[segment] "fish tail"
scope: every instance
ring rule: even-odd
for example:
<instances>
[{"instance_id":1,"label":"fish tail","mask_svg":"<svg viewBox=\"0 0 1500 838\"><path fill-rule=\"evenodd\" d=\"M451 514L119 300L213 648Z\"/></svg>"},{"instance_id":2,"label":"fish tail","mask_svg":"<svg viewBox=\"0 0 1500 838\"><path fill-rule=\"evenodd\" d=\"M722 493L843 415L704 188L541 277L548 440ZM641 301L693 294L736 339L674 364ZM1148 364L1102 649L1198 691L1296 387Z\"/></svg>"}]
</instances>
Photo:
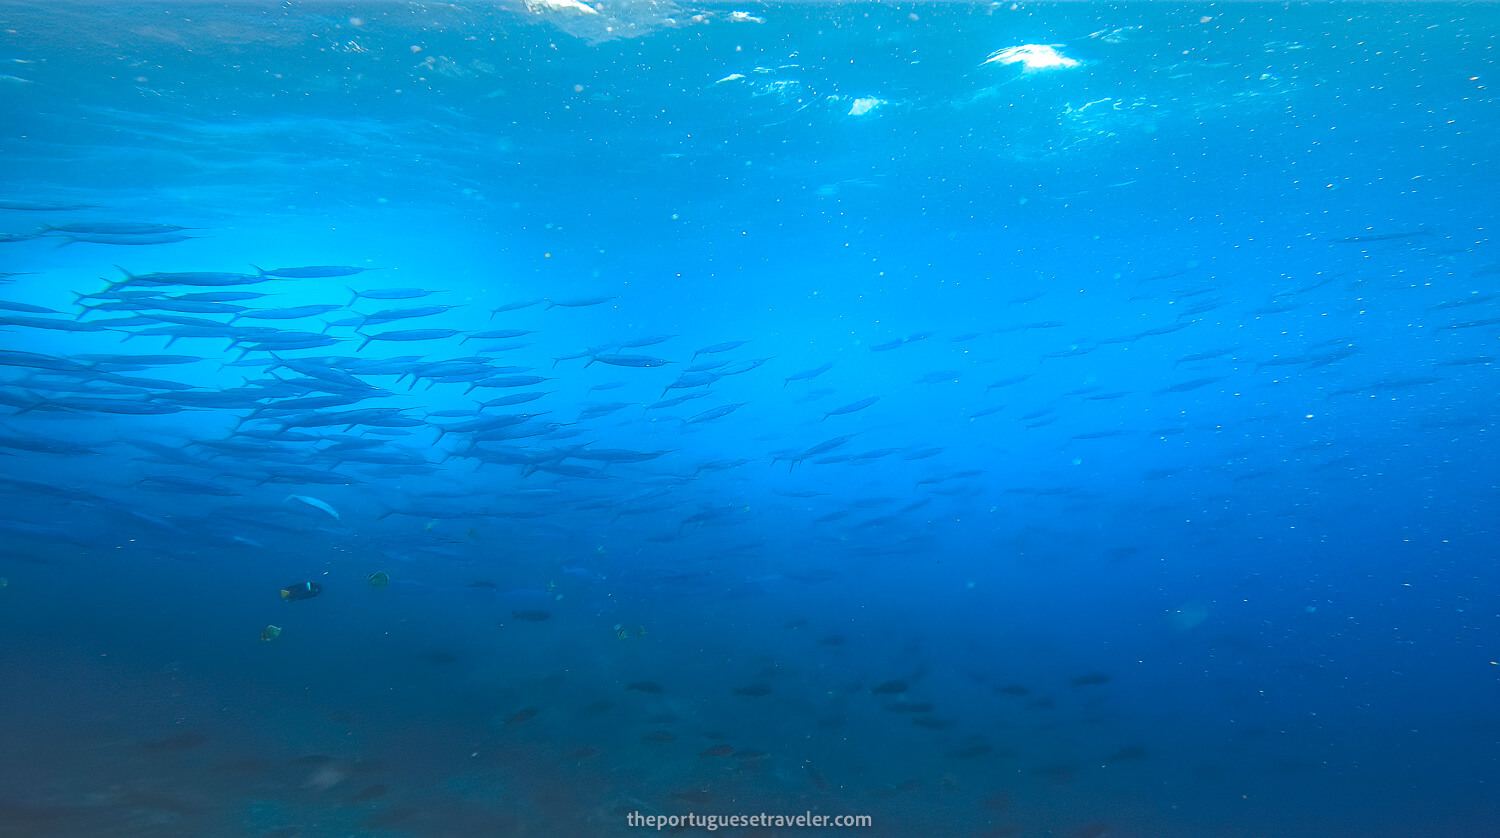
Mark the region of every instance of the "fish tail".
<instances>
[{"instance_id":1,"label":"fish tail","mask_svg":"<svg viewBox=\"0 0 1500 838\"><path fill-rule=\"evenodd\" d=\"M46 399L36 394L29 391L22 390L21 392L29 398L34 399L31 403L20 409L17 413L17 415L29 412L42 406L47 403Z\"/></svg>"}]
</instances>

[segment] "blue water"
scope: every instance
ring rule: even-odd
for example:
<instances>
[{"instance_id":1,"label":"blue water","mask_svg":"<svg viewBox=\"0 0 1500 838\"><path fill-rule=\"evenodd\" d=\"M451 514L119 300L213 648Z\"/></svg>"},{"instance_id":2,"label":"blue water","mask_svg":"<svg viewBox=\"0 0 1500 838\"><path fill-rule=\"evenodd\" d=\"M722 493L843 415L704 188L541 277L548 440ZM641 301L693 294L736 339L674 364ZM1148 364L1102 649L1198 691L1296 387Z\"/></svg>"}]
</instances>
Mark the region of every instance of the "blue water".
<instances>
[{"instance_id":1,"label":"blue water","mask_svg":"<svg viewBox=\"0 0 1500 838\"><path fill-rule=\"evenodd\" d=\"M633 816L868 815L867 827L689 826L674 834L1230 838L1500 835L1500 623L1496 427L1500 249L1494 240L1500 119L1493 87L1500 9L1483 5L708 4L0 3L0 712L0 836L606 836L656 833Z\"/></svg>"}]
</instances>

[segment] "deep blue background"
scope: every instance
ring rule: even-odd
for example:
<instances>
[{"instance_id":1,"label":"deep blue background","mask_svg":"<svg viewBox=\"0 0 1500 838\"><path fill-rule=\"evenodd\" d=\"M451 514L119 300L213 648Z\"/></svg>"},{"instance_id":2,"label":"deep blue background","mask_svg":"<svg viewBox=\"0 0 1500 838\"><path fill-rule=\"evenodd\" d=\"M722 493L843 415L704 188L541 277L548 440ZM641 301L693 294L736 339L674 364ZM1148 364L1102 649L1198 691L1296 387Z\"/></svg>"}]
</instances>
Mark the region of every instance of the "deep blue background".
<instances>
[{"instance_id":1,"label":"deep blue background","mask_svg":"<svg viewBox=\"0 0 1500 838\"><path fill-rule=\"evenodd\" d=\"M877 836L1475 836L1500 831L1495 425L1500 253L1493 240L1499 127L1492 85L1500 12L1486 5L597 5L597 12L500 4L48 4L0 3L0 201L89 205L69 211L0 210L0 300L57 312L0 311L0 348L78 361L82 373L0 365L0 836L626 835L625 813L869 813ZM401 407L415 428L293 428L316 439L275 438L280 423L246 417L310 379L219 339L138 335L160 321L121 321L109 332L63 332L11 316L102 323L134 312L84 310L124 275L338 264L371 269L349 277L256 283L254 309L337 302L324 318L252 323L336 336L334 346L289 351L389 393L345 408ZM486 446L529 465L480 464L454 412L515 391L358 372L358 362L408 356L401 369L472 356L548 378L537 401L481 413L533 412L535 435ZM190 241L132 246L25 237L50 225L143 221L192 227ZM111 374L193 385L190 397L249 386L243 403L145 417L66 408L70 397L185 405L172 387L110 379ZM459 309L360 330L455 329L453 339L361 345L357 315L424 303ZM1022 44L1050 45L1079 66L1031 72L985 58ZM125 371L88 355L166 353L203 360ZM665 390L695 362L728 361L712 387ZM582 353L651 355L673 362L657 369L589 363ZM354 301L347 289L424 288L428 299ZM597 449L668 453L635 465L582 459ZM340 460L329 451L383 438L366 451L408 466ZM324 585L315 600L281 603L277 589L309 579ZM459 339L495 328L533 331L510 341ZM158 480L180 477L236 494L212 495ZM699 424L682 421L732 403L737 411Z\"/></svg>"}]
</instances>

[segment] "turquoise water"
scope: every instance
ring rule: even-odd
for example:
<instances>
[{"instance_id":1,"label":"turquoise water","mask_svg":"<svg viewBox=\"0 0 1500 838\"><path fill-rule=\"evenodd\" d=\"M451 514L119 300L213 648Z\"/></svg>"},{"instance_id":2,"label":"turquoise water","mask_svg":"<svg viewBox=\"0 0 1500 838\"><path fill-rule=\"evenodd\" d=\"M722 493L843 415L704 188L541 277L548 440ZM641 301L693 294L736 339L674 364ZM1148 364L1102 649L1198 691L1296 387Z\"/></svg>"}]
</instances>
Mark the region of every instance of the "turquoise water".
<instances>
[{"instance_id":1,"label":"turquoise water","mask_svg":"<svg viewBox=\"0 0 1500 838\"><path fill-rule=\"evenodd\" d=\"M1500 12L1488 5L676 4L0 3L0 836L607 836L658 832L642 816L869 816L866 826L687 825L673 834L1072 838L1476 836L1500 832L1500 635L1495 430L1500 314L1494 67Z\"/></svg>"}]
</instances>

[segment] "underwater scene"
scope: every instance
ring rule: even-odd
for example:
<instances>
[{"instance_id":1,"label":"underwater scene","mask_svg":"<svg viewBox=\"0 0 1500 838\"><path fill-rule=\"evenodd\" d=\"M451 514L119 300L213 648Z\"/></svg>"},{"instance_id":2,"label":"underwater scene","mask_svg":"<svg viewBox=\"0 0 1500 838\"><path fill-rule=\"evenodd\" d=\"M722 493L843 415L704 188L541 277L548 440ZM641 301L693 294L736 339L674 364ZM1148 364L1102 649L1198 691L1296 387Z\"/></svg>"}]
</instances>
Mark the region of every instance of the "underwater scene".
<instances>
[{"instance_id":1,"label":"underwater scene","mask_svg":"<svg viewBox=\"0 0 1500 838\"><path fill-rule=\"evenodd\" d=\"M1488 4L704 3L669 0L410 2L0 2L0 838L582 838L647 835L1089 838L1464 838L1500 835L1500 240L1499 6Z\"/></svg>"}]
</instances>

